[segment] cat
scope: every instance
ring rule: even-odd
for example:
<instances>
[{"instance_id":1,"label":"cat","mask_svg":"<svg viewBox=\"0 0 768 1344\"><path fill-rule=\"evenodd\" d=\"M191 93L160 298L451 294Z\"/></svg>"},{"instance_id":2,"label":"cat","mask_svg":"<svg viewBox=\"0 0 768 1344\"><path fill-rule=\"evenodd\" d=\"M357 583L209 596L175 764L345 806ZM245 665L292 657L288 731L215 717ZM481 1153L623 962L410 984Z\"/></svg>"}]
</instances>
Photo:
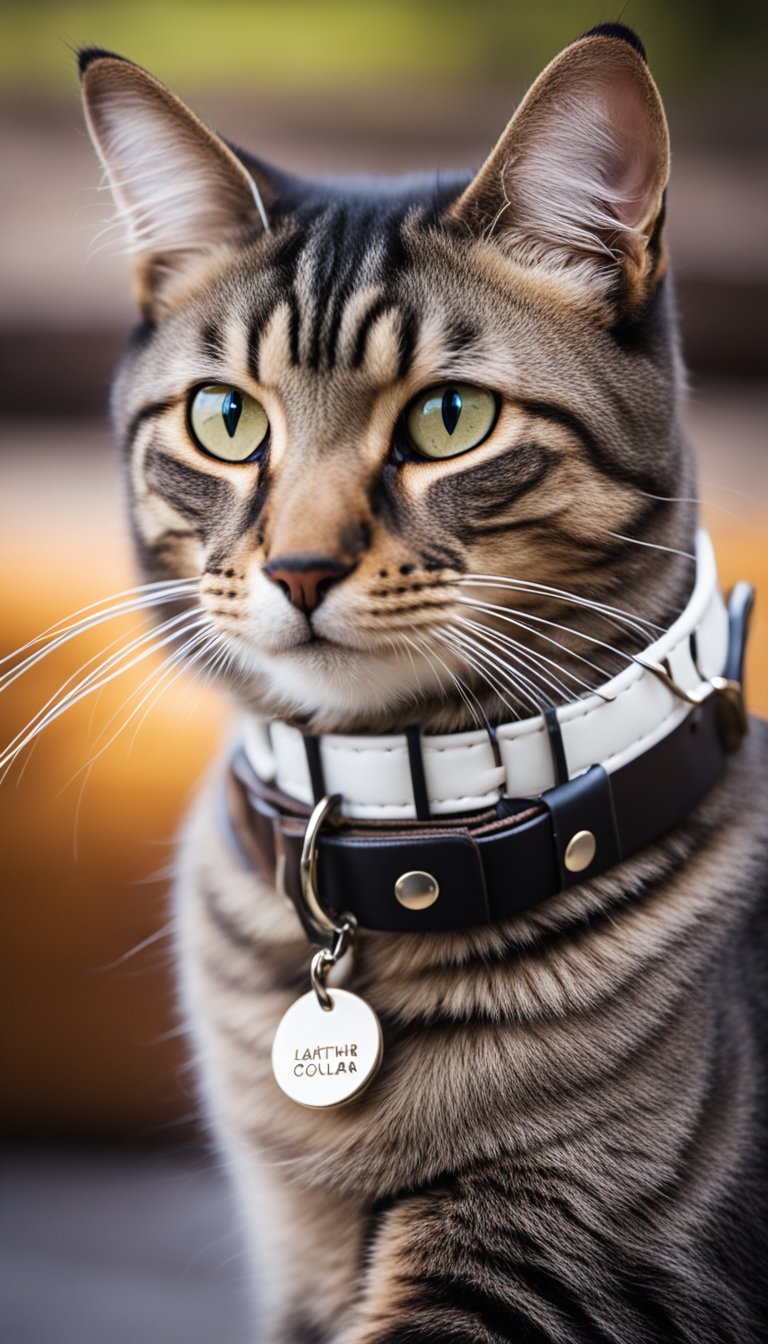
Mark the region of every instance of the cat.
<instances>
[{"instance_id":1,"label":"cat","mask_svg":"<svg viewBox=\"0 0 768 1344\"><path fill-rule=\"evenodd\" d=\"M216 653L216 673L247 715L301 730L308 742L351 735L488 733L599 689L677 619L691 598L696 543L695 464L679 424L683 377L663 227L669 156L666 118L640 41L629 28L608 23L572 43L540 74L479 172L393 179L300 180L226 144L153 77L126 59L91 48L80 59L87 123L128 235L141 317L116 376L111 405L138 554L169 638L184 639L191 663ZM185 826L177 865L178 966L208 1117L233 1177L255 1282L255 1338L267 1344L501 1344L755 1343L768 1338L766 1134L765 731L755 723L714 786L666 835L503 921L423 932L360 930L351 985L380 1015L386 1050L376 1080L345 1107L308 1110L281 1093L270 1074L270 1046L282 1014L309 985L309 944L294 911L277 894L253 817L281 808L280 789L231 772L229 751L212 772ZM301 839L311 807L297 801L282 830Z\"/></svg>"}]
</instances>

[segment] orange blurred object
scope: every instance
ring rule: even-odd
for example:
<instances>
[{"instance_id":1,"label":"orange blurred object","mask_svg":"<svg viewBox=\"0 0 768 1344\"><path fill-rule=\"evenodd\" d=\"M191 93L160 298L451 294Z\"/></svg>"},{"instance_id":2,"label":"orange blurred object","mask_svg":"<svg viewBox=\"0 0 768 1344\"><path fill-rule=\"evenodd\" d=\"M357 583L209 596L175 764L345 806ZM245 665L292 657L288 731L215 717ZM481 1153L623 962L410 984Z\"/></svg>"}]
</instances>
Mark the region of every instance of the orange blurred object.
<instances>
[{"instance_id":1,"label":"orange blurred object","mask_svg":"<svg viewBox=\"0 0 768 1344\"><path fill-rule=\"evenodd\" d=\"M224 706L214 693L184 674L138 711L119 737L87 768L149 688L137 691L144 679L161 671L160 658L148 659L66 714L40 736L26 764L13 767L3 785L0 827L4 871L2 913L2 1070L5 1127L15 1133L85 1133L142 1136L195 1110L193 1089L184 1066L169 945L168 873L178 823L196 781L216 747L224 722ZM18 646L69 613L137 582L113 477L115 466L103 432L16 431L18 466L5 474L0 554L4 583L3 652ZM0 735L5 744L75 670L115 639L150 628L145 617L122 618L64 645L0 698Z\"/></svg>"}]
</instances>

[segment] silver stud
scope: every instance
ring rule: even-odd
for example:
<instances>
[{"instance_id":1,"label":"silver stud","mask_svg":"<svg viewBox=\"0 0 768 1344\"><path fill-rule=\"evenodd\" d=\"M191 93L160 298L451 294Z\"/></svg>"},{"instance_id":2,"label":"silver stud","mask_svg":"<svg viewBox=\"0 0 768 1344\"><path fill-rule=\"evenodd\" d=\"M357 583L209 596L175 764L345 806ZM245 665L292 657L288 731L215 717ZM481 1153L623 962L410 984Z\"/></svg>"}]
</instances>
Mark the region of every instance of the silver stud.
<instances>
[{"instance_id":1,"label":"silver stud","mask_svg":"<svg viewBox=\"0 0 768 1344\"><path fill-rule=\"evenodd\" d=\"M419 871L410 871L400 876L395 884L395 896L399 903L409 910L422 910L431 906L438 898L440 889L437 880L430 873Z\"/></svg>"},{"instance_id":2,"label":"silver stud","mask_svg":"<svg viewBox=\"0 0 768 1344\"><path fill-rule=\"evenodd\" d=\"M564 860L566 868L571 872L577 873L583 871L591 865L596 853L596 840L594 834L588 830L582 830L575 833L565 849Z\"/></svg>"}]
</instances>

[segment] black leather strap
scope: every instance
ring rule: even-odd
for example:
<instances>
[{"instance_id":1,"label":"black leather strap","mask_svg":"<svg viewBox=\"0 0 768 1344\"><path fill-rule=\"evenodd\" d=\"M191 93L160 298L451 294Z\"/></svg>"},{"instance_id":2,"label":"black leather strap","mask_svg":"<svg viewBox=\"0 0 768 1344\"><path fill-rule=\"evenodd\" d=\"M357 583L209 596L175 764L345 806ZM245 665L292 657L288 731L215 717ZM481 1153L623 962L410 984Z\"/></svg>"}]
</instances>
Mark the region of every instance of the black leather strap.
<instances>
[{"instance_id":1,"label":"black leather strap","mask_svg":"<svg viewBox=\"0 0 768 1344\"><path fill-rule=\"evenodd\" d=\"M352 913L363 928L402 932L449 930L498 921L530 908L554 894L604 872L676 827L708 793L724 771L731 741L723 731L717 693L713 692L671 732L646 752L609 775L600 764L533 799L501 799L494 808L468 816L412 821L364 823L343 819L323 829L318 840L318 884L320 901L331 914ZM273 878L279 862L286 894L300 903L299 860L309 809L257 779L242 751L233 759L228 814L241 854ZM439 886L439 898L425 910L411 910L398 903L394 887L402 875L413 870L430 873ZM730 609L731 629L730 667L741 670L750 604L737 586ZM587 866L574 867L565 853L578 832L589 832L594 841L594 856Z\"/></svg>"},{"instance_id":2,"label":"black leather strap","mask_svg":"<svg viewBox=\"0 0 768 1344\"><path fill-rule=\"evenodd\" d=\"M313 796L316 803L327 793L326 789L319 740L312 735L304 734L304 745Z\"/></svg>"},{"instance_id":3,"label":"black leather strap","mask_svg":"<svg viewBox=\"0 0 768 1344\"><path fill-rule=\"evenodd\" d=\"M419 820L428 820L431 814L429 796L421 746L421 733L417 724L406 728L405 733L409 759L409 764L416 815Z\"/></svg>"}]
</instances>

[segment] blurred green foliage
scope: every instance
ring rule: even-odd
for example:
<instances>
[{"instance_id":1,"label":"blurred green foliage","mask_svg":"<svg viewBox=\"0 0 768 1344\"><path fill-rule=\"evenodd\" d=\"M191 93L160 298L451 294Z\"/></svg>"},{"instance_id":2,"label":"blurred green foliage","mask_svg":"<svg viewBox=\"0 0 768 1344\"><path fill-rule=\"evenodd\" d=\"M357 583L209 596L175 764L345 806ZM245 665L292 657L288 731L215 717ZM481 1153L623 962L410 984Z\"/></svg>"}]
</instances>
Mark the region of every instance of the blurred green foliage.
<instances>
[{"instance_id":1,"label":"blurred green foliage","mask_svg":"<svg viewBox=\"0 0 768 1344\"><path fill-rule=\"evenodd\" d=\"M144 64L169 82L185 87L323 89L470 82L531 77L566 43L597 22L620 19L636 28L647 44L655 73L668 90L757 78L765 50L768 3L759 0L653 0L618 0L615 11L588 0L371 0L109 0L4 0L0 46L0 86L50 88L72 81L71 48L92 44L114 50Z\"/></svg>"}]
</instances>

